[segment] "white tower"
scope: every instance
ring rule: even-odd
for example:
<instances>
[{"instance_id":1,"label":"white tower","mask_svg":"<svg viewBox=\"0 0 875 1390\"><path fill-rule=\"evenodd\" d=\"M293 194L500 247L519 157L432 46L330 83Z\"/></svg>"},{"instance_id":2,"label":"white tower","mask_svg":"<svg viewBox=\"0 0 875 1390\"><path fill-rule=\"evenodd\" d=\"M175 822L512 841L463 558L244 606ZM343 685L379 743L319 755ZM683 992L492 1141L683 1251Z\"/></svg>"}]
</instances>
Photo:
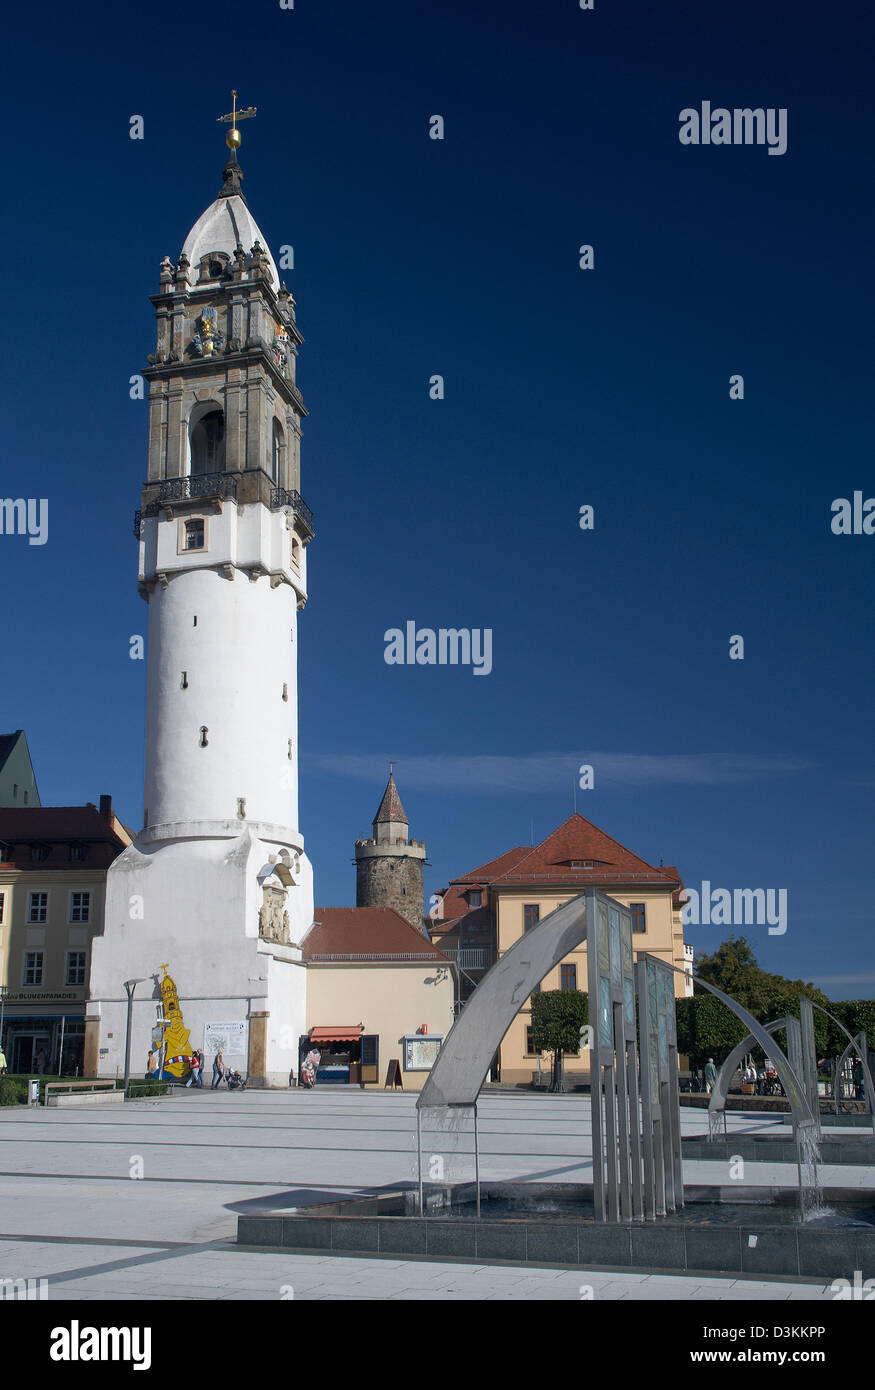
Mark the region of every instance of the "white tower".
<instances>
[{"instance_id":1,"label":"white tower","mask_svg":"<svg viewBox=\"0 0 875 1390\"><path fill-rule=\"evenodd\" d=\"M235 1063L258 1084L286 1084L305 1025L305 982L298 942L313 920L312 876L298 825L297 614L306 601L306 548L312 536L312 515L299 494L300 419L307 413L294 379L300 337L291 298L243 198L233 127L222 192L192 227L176 265L164 259L155 304L158 342L144 374L150 385L148 474L135 527L139 542L139 591L148 604L146 758L143 830L109 870L104 936L94 940L85 1066L112 1075L124 1060L125 979L141 978L134 1015L134 1072L139 1072L155 1025L159 967L169 962L192 1047L204 1046L204 1023L236 1023L244 1053Z\"/></svg>"}]
</instances>

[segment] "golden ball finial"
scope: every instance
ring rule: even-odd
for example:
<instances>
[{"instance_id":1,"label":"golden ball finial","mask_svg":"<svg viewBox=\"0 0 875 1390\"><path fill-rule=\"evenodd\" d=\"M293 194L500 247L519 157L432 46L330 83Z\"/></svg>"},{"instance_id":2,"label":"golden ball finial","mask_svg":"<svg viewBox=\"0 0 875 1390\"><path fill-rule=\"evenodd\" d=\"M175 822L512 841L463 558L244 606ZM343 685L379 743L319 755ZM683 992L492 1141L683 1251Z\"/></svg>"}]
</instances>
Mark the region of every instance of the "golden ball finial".
<instances>
[{"instance_id":1,"label":"golden ball finial","mask_svg":"<svg viewBox=\"0 0 875 1390\"><path fill-rule=\"evenodd\" d=\"M230 149L235 150L239 148L241 144L241 136L239 131L236 127L232 127L228 132L226 139L226 143Z\"/></svg>"}]
</instances>

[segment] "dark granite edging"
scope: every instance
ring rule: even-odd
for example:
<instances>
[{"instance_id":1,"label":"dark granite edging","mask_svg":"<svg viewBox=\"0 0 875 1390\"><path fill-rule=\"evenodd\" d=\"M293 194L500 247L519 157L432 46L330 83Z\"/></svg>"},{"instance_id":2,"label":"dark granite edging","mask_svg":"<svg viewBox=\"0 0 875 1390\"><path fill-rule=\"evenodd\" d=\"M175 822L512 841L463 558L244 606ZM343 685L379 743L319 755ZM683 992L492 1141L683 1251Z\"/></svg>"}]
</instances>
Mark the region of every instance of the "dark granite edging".
<instances>
[{"instance_id":1,"label":"dark granite edging","mask_svg":"<svg viewBox=\"0 0 875 1390\"><path fill-rule=\"evenodd\" d=\"M236 1242L241 1245L341 1255L497 1261L579 1267L630 1268L733 1275L770 1275L813 1279L852 1278L855 1270L862 1270L864 1279L875 1275L875 1229L847 1228L822 1231L756 1224L755 1218L744 1224L708 1227L667 1222L624 1224L519 1219L443 1220L434 1217L366 1216L239 1215Z\"/></svg>"}]
</instances>

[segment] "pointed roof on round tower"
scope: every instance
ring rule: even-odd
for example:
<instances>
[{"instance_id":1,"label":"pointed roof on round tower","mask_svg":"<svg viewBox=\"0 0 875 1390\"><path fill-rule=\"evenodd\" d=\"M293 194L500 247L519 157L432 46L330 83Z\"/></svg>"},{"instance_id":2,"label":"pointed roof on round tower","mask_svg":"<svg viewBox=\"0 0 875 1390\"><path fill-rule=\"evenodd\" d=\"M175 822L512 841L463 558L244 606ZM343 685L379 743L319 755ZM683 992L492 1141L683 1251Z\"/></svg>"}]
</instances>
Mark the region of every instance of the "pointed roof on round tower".
<instances>
[{"instance_id":1,"label":"pointed roof on round tower","mask_svg":"<svg viewBox=\"0 0 875 1390\"><path fill-rule=\"evenodd\" d=\"M374 826L391 822L409 824L408 820L402 805L393 774L390 772L388 782L379 807L373 822Z\"/></svg>"}]
</instances>

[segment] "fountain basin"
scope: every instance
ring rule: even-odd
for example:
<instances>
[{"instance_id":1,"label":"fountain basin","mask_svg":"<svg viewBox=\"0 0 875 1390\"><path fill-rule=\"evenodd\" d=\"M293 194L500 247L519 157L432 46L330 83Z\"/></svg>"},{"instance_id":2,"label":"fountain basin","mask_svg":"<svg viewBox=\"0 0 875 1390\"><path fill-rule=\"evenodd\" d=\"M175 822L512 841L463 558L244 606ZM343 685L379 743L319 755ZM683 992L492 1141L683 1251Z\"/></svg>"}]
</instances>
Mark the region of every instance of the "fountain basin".
<instances>
[{"instance_id":1,"label":"fountain basin","mask_svg":"<svg viewBox=\"0 0 875 1390\"><path fill-rule=\"evenodd\" d=\"M727 1161L736 1156L755 1162L796 1162L796 1144L792 1134L756 1134L736 1132L713 1140L706 1135L683 1136L682 1141L682 1157L687 1160L716 1161ZM875 1165L875 1141L870 1132L866 1134L849 1133L832 1136L823 1133L818 1146L819 1164Z\"/></svg>"},{"instance_id":2,"label":"fountain basin","mask_svg":"<svg viewBox=\"0 0 875 1390\"><path fill-rule=\"evenodd\" d=\"M416 1191L404 1190L307 1207L248 1213L238 1217L237 1244L323 1254L493 1261L618 1269L831 1278L850 1278L860 1269L864 1278L875 1277L875 1193L858 1193L852 1202L842 1189L829 1214L801 1225L795 1192L782 1191L774 1202L755 1197L766 1189L747 1189L748 1201L714 1202L714 1189L692 1190L687 1198L706 1195L708 1200L690 1200L683 1210L647 1223L603 1223L594 1221L590 1186L490 1182L481 1185L481 1218L474 1217L475 1184L430 1185L425 1188L426 1215L418 1215Z\"/></svg>"}]
</instances>

